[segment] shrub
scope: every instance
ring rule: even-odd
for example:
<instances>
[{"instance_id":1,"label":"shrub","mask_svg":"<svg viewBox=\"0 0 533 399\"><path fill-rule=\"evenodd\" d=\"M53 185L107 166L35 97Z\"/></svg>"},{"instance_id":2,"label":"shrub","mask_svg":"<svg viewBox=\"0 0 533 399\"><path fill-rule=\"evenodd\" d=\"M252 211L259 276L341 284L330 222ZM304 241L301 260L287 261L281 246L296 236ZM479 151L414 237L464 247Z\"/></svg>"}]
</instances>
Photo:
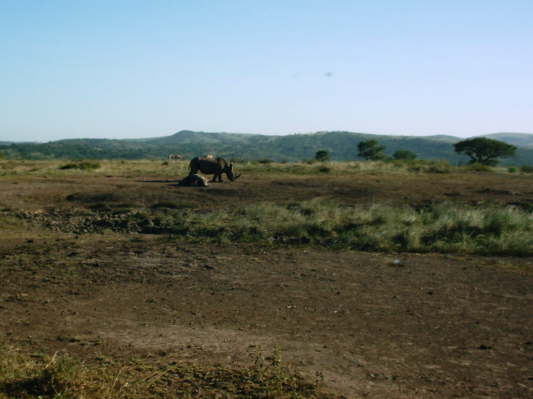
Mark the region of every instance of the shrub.
<instances>
[{"instance_id":1,"label":"shrub","mask_svg":"<svg viewBox=\"0 0 533 399\"><path fill-rule=\"evenodd\" d=\"M393 154L393 158L396 160L415 160L417 156L414 152L407 150L398 150Z\"/></svg>"},{"instance_id":2,"label":"shrub","mask_svg":"<svg viewBox=\"0 0 533 399\"><path fill-rule=\"evenodd\" d=\"M533 173L533 166L531 165L525 165L521 167L520 170L523 173Z\"/></svg>"},{"instance_id":3,"label":"shrub","mask_svg":"<svg viewBox=\"0 0 533 399\"><path fill-rule=\"evenodd\" d=\"M330 159L330 155L328 151L324 150L320 150L316 152L315 156L315 160L322 162L328 161Z\"/></svg>"},{"instance_id":4,"label":"shrub","mask_svg":"<svg viewBox=\"0 0 533 399\"><path fill-rule=\"evenodd\" d=\"M428 173L450 173L451 169L450 164L446 161L439 161L441 162L436 162L429 166L427 170Z\"/></svg>"},{"instance_id":5,"label":"shrub","mask_svg":"<svg viewBox=\"0 0 533 399\"><path fill-rule=\"evenodd\" d=\"M485 172L491 172L492 170L492 168L488 165L483 164L479 163L472 163L468 165L467 164L464 168L468 171Z\"/></svg>"},{"instance_id":6,"label":"shrub","mask_svg":"<svg viewBox=\"0 0 533 399\"><path fill-rule=\"evenodd\" d=\"M72 169L87 170L92 170L97 169L101 167L101 163L94 161L82 161L80 162L74 162L63 165L59 167L59 169L64 170Z\"/></svg>"},{"instance_id":7,"label":"shrub","mask_svg":"<svg viewBox=\"0 0 533 399\"><path fill-rule=\"evenodd\" d=\"M452 168L447 161L438 161L416 160L411 160L407 161L406 160L402 161L393 161L394 166L400 165L400 167L402 163L406 163L408 167L407 168L408 171L414 173L450 173Z\"/></svg>"},{"instance_id":8,"label":"shrub","mask_svg":"<svg viewBox=\"0 0 533 399\"><path fill-rule=\"evenodd\" d=\"M508 170L509 173L516 173L517 171L518 170L514 167L509 167Z\"/></svg>"}]
</instances>

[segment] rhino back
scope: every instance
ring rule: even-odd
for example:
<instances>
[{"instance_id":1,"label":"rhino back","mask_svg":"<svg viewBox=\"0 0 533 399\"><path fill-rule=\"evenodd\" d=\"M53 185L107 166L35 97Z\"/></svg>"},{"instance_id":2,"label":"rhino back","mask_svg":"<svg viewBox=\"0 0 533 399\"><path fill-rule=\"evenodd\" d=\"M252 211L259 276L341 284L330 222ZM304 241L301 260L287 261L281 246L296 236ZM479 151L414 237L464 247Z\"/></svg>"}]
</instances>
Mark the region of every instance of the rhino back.
<instances>
[{"instance_id":1,"label":"rhino back","mask_svg":"<svg viewBox=\"0 0 533 399\"><path fill-rule=\"evenodd\" d=\"M193 172L197 171L201 171L202 173L211 174L218 173L222 171L223 167L223 160L219 159L199 158L198 157L193 159L190 163L190 167Z\"/></svg>"}]
</instances>

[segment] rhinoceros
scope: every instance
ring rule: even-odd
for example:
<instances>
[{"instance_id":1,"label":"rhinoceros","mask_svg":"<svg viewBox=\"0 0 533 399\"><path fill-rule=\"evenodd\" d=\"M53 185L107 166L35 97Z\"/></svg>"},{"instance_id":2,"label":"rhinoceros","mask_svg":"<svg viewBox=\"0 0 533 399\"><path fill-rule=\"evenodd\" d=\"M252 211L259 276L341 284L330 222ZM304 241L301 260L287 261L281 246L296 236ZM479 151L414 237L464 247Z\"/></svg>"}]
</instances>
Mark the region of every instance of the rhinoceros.
<instances>
[{"instance_id":1,"label":"rhinoceros","mask_svg":"<svg viewBox=\"0 0 533 399\"><path fill-rule=\"evenodd\" d=\"M195 174L199 172L206 174L214 174L212 181L215 182L222 182L222 174L225 173L229 179L229 180L233 181L240 177L240 175L234 175L233 170L233 165L222 158L198 157L196 157L191 160L189 165L191 174Z\"/></svg>"},{"instance_id":2,"label":"rhinoceros","mask_svg":"<svg viewBox=\"0 0 533 399\"><path fill-rule=\"evenodd\" d=\"M207 179L204 177L197 174L193 174L191 173L186 177L180 181L179 181L178 185L183 186L191 186L206 187L208 186Z\"/></svg>"}]
</instances>

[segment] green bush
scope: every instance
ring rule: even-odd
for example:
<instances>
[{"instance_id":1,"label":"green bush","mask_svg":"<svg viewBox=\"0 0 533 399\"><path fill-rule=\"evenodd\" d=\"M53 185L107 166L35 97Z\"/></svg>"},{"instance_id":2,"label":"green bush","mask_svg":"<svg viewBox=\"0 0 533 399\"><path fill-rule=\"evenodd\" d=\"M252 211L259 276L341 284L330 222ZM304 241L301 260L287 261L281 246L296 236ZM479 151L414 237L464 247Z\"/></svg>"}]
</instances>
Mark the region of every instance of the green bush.
<instances>
[{"instance_id":1,"label":"green bush","mask_svg":"<svg viewBox=\"0 0 533 399\"><path fill-rule=\"evenodd\" d=\"M315 160L320 162L324 162L329 161L330 157L329 151L324 150L320 150L316 152L315 156Z\"/></svg>"},{"instance_id":2,"label":"green bush","mask_svg":"<svg viewBox=\"0 0 533 399\"><path fill-rule=\"evenodd\" d=\"M417 160L394 160L392 164L396 167L400 167L407 164L407 171L414 173L449 173L453 170L451 166L446 160L439 161Z\"/></svg>"},{"instance_id":3,"label":"green bush","mask_svg":"<svg viewBox=\"0 0 533 399\"><path fill-rule=\"evenodd\" d=\"M393 155L393 159L396 160L407 160L407 161L411 160L415 160L417 156L414 152L407 150L397 150Z\"/></svg>"},{"instance_id":4,"label":"green bush","mask_svg":"<svg viewBox=\"0 0 533 399\"><path fill-rule=\"evenodd\" d=\"M80 162L76 162L68 163L59 167L59 169L64 170L72 169L87 170L92 170L97 169L101 167L101 163L94 161L82 161Z\"/></svg>"},{"instance_id":5,"label":"green bush","mask_svg":"<svg viewBox=\"0 0 533 399\"><path fill-rule=\"evenodd\" d=\"M525 165L521 167L520 170L523 173L533 173L533 166L531 165Z\"/></svg>"}]
</instances>

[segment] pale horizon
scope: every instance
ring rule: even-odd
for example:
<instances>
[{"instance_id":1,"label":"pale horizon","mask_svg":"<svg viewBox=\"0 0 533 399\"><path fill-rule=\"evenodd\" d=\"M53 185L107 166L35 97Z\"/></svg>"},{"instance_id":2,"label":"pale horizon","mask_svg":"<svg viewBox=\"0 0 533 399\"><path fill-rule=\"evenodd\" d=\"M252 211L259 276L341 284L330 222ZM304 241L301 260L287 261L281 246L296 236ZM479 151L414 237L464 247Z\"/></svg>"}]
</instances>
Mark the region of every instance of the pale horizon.
<instances>
[{"instance_id":1,"label":"pale horizon","mask_svg":"<svg viewBox=\"0 0 533 399\"><path fill-rule=\"evenodd\" d=\"M344 131L384 135L420 136L447 135L463 138L502 132L533 132L533 3L525 0L424 2L418 0L365 2L300 0L253 3L240 0L230 0L216 3L204 0L182 2L121 0L110 2L52 0L48 2L5 0L0 7L0 48L3 58L0 68L0 141L41 142L80 138L135 139L167 136L181 130L279 135L314 133L320 131Z\"/></svg>"}]
</instances>

